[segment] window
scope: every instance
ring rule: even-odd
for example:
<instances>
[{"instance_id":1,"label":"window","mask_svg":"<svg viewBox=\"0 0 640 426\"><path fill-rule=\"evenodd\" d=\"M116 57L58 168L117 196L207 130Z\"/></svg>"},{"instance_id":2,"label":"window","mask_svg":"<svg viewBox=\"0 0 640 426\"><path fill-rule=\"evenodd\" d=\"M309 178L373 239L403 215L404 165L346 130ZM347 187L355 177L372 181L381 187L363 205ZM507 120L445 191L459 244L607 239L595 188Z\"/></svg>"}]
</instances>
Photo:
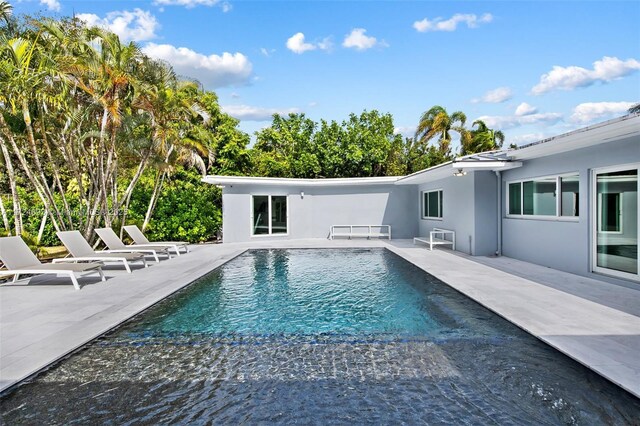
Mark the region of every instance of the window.
<instances>
[{"instance_id":1,"label":"window","mask_svg":"<svg viewBox=\"0 0 640 426\"><path fill-rule=\"evenodd\" d=\"M579 174L539 178L509 183L507 192L508 202L507 212L508 216L537 217L579 217Z\"/></svg>"},{"instance_id":2,"label":"window","mask_svg":"<svg viewBox=\"0 0 640 426\"><path fill-rule=\"evenodd\" d=\"M263 195L254 195L252 198L252 235L286 234L288 230L287 225L287 196Z\"/></svg>"},{"instance_id":3,"label":"window","mask_svg":"<svg viewBox=\"0 0 640 426\"><path fill-rule=\"evenodd\" d=\"M422 201L422 219L441 219L443 216L443 190L435 190L433 191L427 191L423 192Z\"/></svg>"}]
</instances>

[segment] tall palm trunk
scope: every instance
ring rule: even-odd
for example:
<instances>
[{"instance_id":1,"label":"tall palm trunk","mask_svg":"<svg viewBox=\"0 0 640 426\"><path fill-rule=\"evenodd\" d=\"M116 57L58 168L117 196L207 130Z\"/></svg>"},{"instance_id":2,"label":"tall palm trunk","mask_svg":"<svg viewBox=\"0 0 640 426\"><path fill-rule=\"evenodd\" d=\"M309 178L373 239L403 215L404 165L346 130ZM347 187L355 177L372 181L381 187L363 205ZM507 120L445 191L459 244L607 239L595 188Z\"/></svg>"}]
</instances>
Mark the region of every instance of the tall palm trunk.
<instances>
[{"instance_id":1,"label":"tall palm trunk","mask_svg":"<svg viewBox=\"0 0 640 426\"><path fill-rule=\"evenodd\" d=\"M4 157L8 175L12 197L14 217L15 235L22 235L23 229L21 208L15 178L15 172L9 152L5 143L4 138L0 137L0 148ZM5 125L4 118L0 112L0 123L4 132L7 130ZM8 137L12 139L12 136L8 133Z\"/></svg>"},{"instance_id":2,"label":"tall palm trunk","mask_svg":"<svg viewBox=\"0 0 640 426\"><path fill-rule=\"evenodd\" d=\"M11 232L8 218L6 210L4 206L4 204L1 194L0 196L0 212L2 216L3 224L6 231L10 235Z\"/></svg>"},{"instance_id":3,"label":"tall palm trunk","mask_svg":"<svg viewBox=\"0 0 640 426\"><path fill-rule=\"evenodd\" d=\"M56 205L53 197L48 187L46 177L39 158L29 110L27 102L23 101L22 107L23 117L27 132L27 138L36 168L36 171L42 180L41 185L41 191L43 195L43 202L46 208L50 213L51 215L56 217L51 219L56 231L65 230L64 224L60 213Z\"/></svg>"},{"instance_id":4,"label":"tall palm trunk","mask_svg":"<svg viewBox=\"0 0 640 426\"><path fill-rule=\"evenodd\" d=\"M153 191L148 207L142 227L143 233L147 227L149 223L159 195L164 179L167 173L163 171L158 171L155 182Z\"/></svg>"},{"instance_id":5,"label":"tall palm trunk","mask_svg":"<svg viewBox=\"0 0 640 426\"><path fill-rule=\"evenodd\" d=\"M120 231L120 237L123 238L124 228L125 225L132 194L135 187L146 167L150 151L148 151L138 165L136 172L130 182L122 197L119 202L122 212Z\"/></svg>"},{"instance_id":6,"label":"tall palm trunk","mask_svg":"<svg viewBox=\"0 0 640 426\"><path fill-rule=\"evenodd\" d=\"M53 156L49 141L47 137L45 122L45 112L44 108L40 108L40 118L39 122L42 136L43 145L44 145L47 156L48 163L52 168L55 185L58 189L59 194L62 199L65 217L66 217L68 227L73 229L73 220L71 214L71 210L66 196L66 192L61 182L59 167Z\"/></svg>"}]
</instances>

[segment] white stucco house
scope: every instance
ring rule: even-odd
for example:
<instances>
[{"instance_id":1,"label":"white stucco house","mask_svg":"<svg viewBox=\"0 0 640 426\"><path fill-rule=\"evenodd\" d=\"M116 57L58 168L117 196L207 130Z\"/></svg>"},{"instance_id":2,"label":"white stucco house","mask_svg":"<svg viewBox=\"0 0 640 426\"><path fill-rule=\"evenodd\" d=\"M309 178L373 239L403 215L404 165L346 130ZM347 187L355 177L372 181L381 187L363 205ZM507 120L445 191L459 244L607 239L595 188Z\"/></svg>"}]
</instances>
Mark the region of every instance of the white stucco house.
<instances>
[{"instance_id":1,"label":"white stucco house","mask_svg":"<svg viewBox=\"0 0 640 426\"><path fill-rule=\"evenodd\" d=\"M206 176L205 182L223 187L223 242L244 242L260 239L329 238L331 225L390 225L393 239L406 239L428 235L434 227L455 231L456 250L476 256L501 255L581 275L634 283L639 281L638 231L639 223L638 175L640 171L640 114L634 114L601 123L514 149L466 156L407 176L342 179L293 179L223 176Z\"/></svg>"}]
</instances>

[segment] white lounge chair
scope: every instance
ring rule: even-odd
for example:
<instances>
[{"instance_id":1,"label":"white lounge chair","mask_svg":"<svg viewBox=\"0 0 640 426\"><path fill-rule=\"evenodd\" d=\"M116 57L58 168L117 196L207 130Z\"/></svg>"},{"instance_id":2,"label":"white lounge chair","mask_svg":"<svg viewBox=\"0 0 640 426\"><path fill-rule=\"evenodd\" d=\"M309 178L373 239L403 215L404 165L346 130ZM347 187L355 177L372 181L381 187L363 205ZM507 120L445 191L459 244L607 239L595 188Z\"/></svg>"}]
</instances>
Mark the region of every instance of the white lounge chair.
<instances>
[{"instance_id":1,"label":"white lounge chair","mask_svg":"<svg viewBox=\"0 0 640 426\"><path fill-rule=\"evenodd\" d=\"M144 235L140 229L135 225L128 225L123 227L129 235L133 240L135 244L139 246L146 245L154 245L165 246L175 251L178 256L180 255L180 248L184 249L185 253L189 252L188 242L170 241L150 242Z\"/></svg>"},{"instance_id":2,"label":"white lounge chair","mask_svg":"<svg viewBox=\"0 0 640 426\"><path fill-rule=\"evenodd\" d=\"M104 263L113 262L121 262L128 273L131 273L129 262L141 261L146 269L148 266L144 254L140 253L112 253L109 251L94 251L87 241L83 237L80 232L76 231L62 231L56 233L75 261L99 261ZM54 263L61 262L65 262L66 258L52 260Z\"/></svg>"},{"instance_id":3,"label":"white lounge chair","mask_svg":"<svg viewBox=\"0 0 640 426\"><path fill-rule=\"evenodd\" d=\"M114 253L141 253L153 256L156 262L160 262L158 254L162 254L170 258L169 247L154 245L125 245L122 241L111 228L97 228L95 231L99 237L105 244L108 248L109 252Z\"/></svg>"},{"instance_id":4,"label":"white lounge chair","mask_svg":"<svg viewBox=\"0 0 640 426\"><path fill-rule=\"evenodd\" d=\"M101 268L102 263L70 263L42 264L36 256L31 251L25 242L18 236L0 238L0 259L7 268L7 271L0 271L1 275L14 275L13 282L17 281L20 275L31 274L54 274L67 275L71 280L76 290L80 290L80 286L74 273L98 273L102 281L107 281ZM66 262L72 262L74 258L68 258Z\"/></svg>"}]
</instances>

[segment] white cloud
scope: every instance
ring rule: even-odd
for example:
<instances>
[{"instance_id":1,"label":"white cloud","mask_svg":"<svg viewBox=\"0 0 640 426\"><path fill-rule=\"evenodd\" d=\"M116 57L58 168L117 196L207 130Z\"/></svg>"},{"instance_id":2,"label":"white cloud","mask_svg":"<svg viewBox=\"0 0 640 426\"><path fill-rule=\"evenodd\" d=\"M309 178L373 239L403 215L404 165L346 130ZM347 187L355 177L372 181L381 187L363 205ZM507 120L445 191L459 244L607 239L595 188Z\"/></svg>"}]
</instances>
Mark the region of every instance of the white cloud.
<instances>
[{"instance_id":1,"label":"white cloud","mask_svg":"<svg viewBox=\"0 0 640 426\"><path fill-rule=\"evenodd\" d=\"M267 57L271 57L272 54L276 52L276 50L274 49L270 49L262 47L261 49L260 47L260 52L263 56Z\"/></svg>"},{"instance_id":2,"label":"white cloud","mask_svg":"<svg viewBox=\"0 0 640 426\"><path fill-rule=\"evenodd\" d=\"M591 102L579 104L575 107L571 116L572 121L580 123L588 123L599 119L624 115L627 113L628 109L635 105L635 102Z\"/></svg>"},{"instance_id":3,"label":"white cloud","mask_svg":"<svg viewBox=\"0 0 640 426\"><path fill-rule=\"evenodd\" d=\"M200 5L205 6L214 6L220 2L220 0L155 0L153 4L160 5L173 5L184 6L188 8L192 8Z\"/></svg>"},{"instance_id":4,"label":"white cloud","mask_svg":"<svg viewBox=\"0 0 640 426\"><path fill-rule=\"evenodd\" d=\"M521 145L539 141L546 139L548 136L543 133L530 133L514 136L509 136L506 143L511 144Z\"/></svg>"},{"instance_id":5,"label":"white cloud","mask_svg":"<svg viewBox=\"0 0 640 426\"><path fill-rule=\"evenodd\" d=\"M516 108L515 113L516 116L524 116L534 114L538 112L537 108L532 106L525 102L523 102Z\"/></svg>"},{"instance_id":6,"label":"white cloud","mask_svg":"<svg viewBox=\"0 0 640 426\"><path fill-rule=\"evenodd\" d=\"M394 134L400 134L405 137L413 137L415 134L416 130L416 126L399 126L394 128Z\"/></svg>"},{"instance_id":7,"label":"white cloud","mask_svg":"<svg viewBox=\"0 0 640 426\"><path fill-rule=\"evenodd\" d=\"M222 10L225 14L226 13L232 10L233 7L232 6L230 2L224 1L221 5Z\"/></svg>"},{"instance_id":8,"label":"white cloud","mask_svg":"<svg viewBox=\"0 0 640 426\"><path fill-rule=\"evenodd\" d=\"M329 36L316 43L310 43L305 41L305 36L302 32L298 32L289 38L286 43L286 47L290 50L297 54L301 54L307 51L310 51L318 49L328 51L334 46Z\"/></svg>"},{"instance_id":9,"label":"white cloud","mask_svg":"<svg viewBox=\"0 0 640 426\"><path fill-rule=\"evenodd\" d=\"M501 103L511 99L513 95L512 90L508 87L501 87L494 89L487 92L480 98L476 98L471 100L472 103Z\"/></svg>"},{"instance_id":10,"label":"white cloud","mask_svg":"<svg viewBox=\"0 0 640 426\"><path fill-rule=\"evenodd\" d=\"M540 124L540 123L553 124L562 120L562 114L558 113L536 113L534 114L524 115L520 116L516 115L510 116L483 116L478 118L478 120L482 120L488 127L500 130L517 127L525 125Z\"/></svg>"},{"instance_id":11,"label":"white cloud","mask_svg":"<svg viewBox=\"0 0 640 426\"><path fill-rule=\"evenodd\" d=\"M239 120L252 121L267 121L271 120L274 114L286 115L292 113L298 113L301 111L297 108L280 109L276 108L265 108L246 105L229 105L221 107L224 112Z\"/></svg>"},{"instance_id":12,"label":"white cloud","mask_svg":"<svg viewBox=\"0 0 640 426\"><path fill-rule=\"evenodd\" d=\"M468 28L476 28L481 24L493 22L493 15L486 13L479 17L474 14L456 14L446 20L440 17L430 20L426 18L420 21L414 22L413 27L419 32L442 31L447 31L449 32L457 30L458 24L465 23Z\"/></svg>"},{"instance_id":13,"label":"white cloud","mask_svg":"<svg viewBox=\"0 0 640 426\"><path fill-rule=\"evenodd\" d=\"M621 78L635 71L640 70L640 62L634 59L630 59L623 61L615 57L605 57L593 63L593 69L588 69L577 66L570 66L566 67L554 66L551 71L541 76L539 83L532 88L531 92L535 95L539 95L554 90L572 90L579 87L586 87L594 84L598 82L605 83Z\"/></svg>"},{"instance_id":14,"label":"white cloud","mask_svg":"<svg viewBox=\"0 0 640 426\"><path fill-rule=\"evenodd\" d=\"M109 12L105 18L101 18L97 15L93 14L77 14L76 17L90 26L98 26L110 30L126 41L144 41L156 38L156 31L161 27L155 17L149 12L137 8L132 11L117 11Z\"/></svg>"},{"instance_id":15,"label":"white cloud","mask_svg":"<svg viewBox=\"0 0 640 426\"><path fill-rule=\"evenodd\" d=\"M61 5L59 1L57 0L40 0L40 4L43 5L47 6L47 9L52 11L56 11L56 12L61 10Z\"/></svg>"},{"instance_id":16,"label":"white cloud","mask_svg":"<svg viewBox=\"0 0 640 426\"><path fill-rule=\"evenodd\" d=\"M377 40L376 37L370 36L365 35L367 29L361 28L354 28L350 33L346 35L344 40L342 46L346 48L354 48L358 50L364 50L372 48L377 45L386 47L387 46L386 42Z\"/></svg>"},{"instance_id":17,"label":"white cloud","mask_svg":"<svg viewBox=\"0 0 640 426\"><path fill-rule=\"evenodd\" d=\"M333 47L333 41L332 43L331 37L326 37L316 44L320 50L331 51Z\"/></svg>"},{"instance_id":18,"label":"white cloud","mask_svg":"<svg viewBox=\"0 0 640 426\"><path fill-rule=\"evenodd\" d=\"M151 57L169 62L178 74L198 79L205 87L214 88L243 85L248 84L252 73L252 65L248 58L241 53L231 53L225 52L220 55L213 54L209 55L202 54L185 47L177 47L167 44L148 43L142 50L146 54Z\"/></svg>"},{"instance_id":19,"label":"white cloud","mask_svg":"<svg viewBox=\"0 0 640 426\"><path fill-rule=\"evenodd\" d=\"M295 53L300 54L304 53L306 51L314 50L318 47L311 43L306 43L304 34L302 32L298 32L289 38L286 43L287 48Z\"/></svg>"},{"instance_id":20,"label":"white cloud","mask_svg":"<svg viewBox=\"0 0 640 426\"><path fill-rule=\"evenodd\" d=\"M236 99L240 98L241 97L238 93L234 92L233 91L230 95L231 98Z\"/></svg>"}]
</instances>

